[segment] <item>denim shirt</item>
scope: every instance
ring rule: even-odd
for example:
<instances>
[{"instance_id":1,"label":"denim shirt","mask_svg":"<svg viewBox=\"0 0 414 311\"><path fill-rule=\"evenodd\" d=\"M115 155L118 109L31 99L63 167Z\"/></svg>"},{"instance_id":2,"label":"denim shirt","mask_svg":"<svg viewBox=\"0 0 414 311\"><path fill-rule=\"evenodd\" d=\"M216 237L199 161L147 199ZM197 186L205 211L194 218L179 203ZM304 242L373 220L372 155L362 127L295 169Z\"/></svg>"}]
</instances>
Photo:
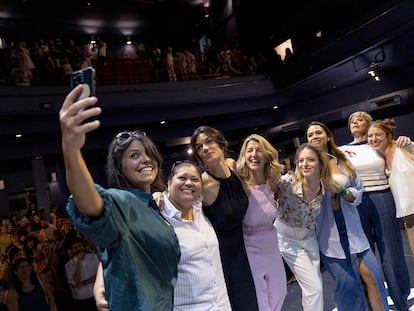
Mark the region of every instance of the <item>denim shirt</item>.
<instances>
[{"instance_id":1,"label":"denim shirt","mask_svg":"<svg viewBox=\"0 0 414 311\"><path fill-rule=\"evenodd\" d=\"M173 229L162 217L152 199L151 194L137 189L122 190L118 189L105 189L101 186L95 185L104 202L104 213L98 217L89 217L79 211L74 204L73 197L68 198L67 211L77 229L97 244L100 249L100 258L102 262L106 293L110 311L141 310L150 311L173 310L173 296L177 275L177 266L180 256L180 251L178 241Z\"/></svg>"},{"instance_id":2,"label":"denim shirt","mask_svg":"<svg viewBox=\"0 0 414 311\"><path fill-rule=\"evenodd\" d=\"M364 190L361 178L355 170L355 176L353 180L349 180L349 176L345 168L337 164L341 170L348 178L346 186L353 195L355 199L352 203L347 201L341 196L341 207L345 221L351 254L360 253L370 248L370 246L362 227L357 207L361 202L363 191ZM322 200L322 209L316 220L316 231L320 252L327 257L345 259L346 256L341 244L338 230L331 205L331 197L332 193L327 191Z\"/></svg>"}]
</instances>

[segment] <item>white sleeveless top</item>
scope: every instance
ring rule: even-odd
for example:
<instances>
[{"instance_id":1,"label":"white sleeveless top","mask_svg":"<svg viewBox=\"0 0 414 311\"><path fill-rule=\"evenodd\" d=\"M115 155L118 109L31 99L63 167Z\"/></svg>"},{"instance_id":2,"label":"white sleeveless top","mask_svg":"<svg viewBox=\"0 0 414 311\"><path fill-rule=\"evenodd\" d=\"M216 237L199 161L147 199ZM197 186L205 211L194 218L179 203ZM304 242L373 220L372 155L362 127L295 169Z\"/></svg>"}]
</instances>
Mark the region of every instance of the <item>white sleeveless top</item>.
<instances>
[{"instance_id":1,"label":"white sleeveless top","mask_svg":"<svg viewBox=\"0 0 414 311\"><path fill-rule=\"evenodd\" d=\"M396 149L392 163L392 170L388 171L389 177L389 184L395 201L396 207L396 217L398 218L413 214L414 214L414 193L413 189L414 179L414 161L407 157L404 153L400 148L396 148Z\"/></svg>"}]
</instances>

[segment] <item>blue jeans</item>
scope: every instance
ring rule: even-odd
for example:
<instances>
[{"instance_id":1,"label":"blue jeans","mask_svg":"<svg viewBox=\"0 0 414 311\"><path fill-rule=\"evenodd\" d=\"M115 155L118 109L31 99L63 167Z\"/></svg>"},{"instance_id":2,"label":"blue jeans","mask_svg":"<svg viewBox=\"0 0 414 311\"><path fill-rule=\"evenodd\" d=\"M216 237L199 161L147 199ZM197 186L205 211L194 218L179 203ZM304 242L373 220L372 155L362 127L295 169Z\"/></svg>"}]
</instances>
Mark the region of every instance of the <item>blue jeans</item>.
<instances>
[{"instance_id":1,"label":"blue jeans","mask_svg":"<svg viewBox=\"0 0 414 311\"><path fill-rule=\"evenodd\" d=\"M376 258L372 250L368 249L358 254L350 254L347 232L342 212L334 212L335 219L338 229L340 237L340 241L346 255L346 259L341 259L329 257L321 254L321 259L325 267L335 282L334 302L338 311L366 311L371 310L369 302L366 296L365 286L360 276L359 269L359 263L362 262L368 269L376 281L379 293L384 310L389 310L388 306L386 290L383 283L382 273Z\"/></svg>"},{"instance_id":2,"label":"blue jeans","mask_svg":"<svg viewBox=\"0 0 414 311\"><path fill-rule=\"evenodd\" d=\"M406 264L402 241L400 225L396 217L395 205L391 190L382 191L364 192L361 203L358 208L363 228L373 251L377 248L379 253L384 276L388 286L389 293L393 301L396 308L401 311L408 310L409 306L407 300L410 290L410 282L407 264Z\"/></svg>"}]
</instances>

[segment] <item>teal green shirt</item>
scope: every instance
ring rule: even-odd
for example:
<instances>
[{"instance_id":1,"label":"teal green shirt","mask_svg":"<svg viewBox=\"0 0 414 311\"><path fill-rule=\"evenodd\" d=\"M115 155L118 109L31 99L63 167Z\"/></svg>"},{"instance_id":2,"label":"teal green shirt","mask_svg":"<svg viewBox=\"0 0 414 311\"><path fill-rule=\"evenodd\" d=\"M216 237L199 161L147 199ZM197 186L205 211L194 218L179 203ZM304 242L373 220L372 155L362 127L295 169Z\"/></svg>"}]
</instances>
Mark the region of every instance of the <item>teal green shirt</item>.
<instances>
[{"instance_id":1,"label":"teal green shirt","mask_svg":"<svg viewBox=\"0 0 414 311\"><path fill-rule=\"evenodd\" d=\"M77 229L89 239L93 240L101 249L100 256L103 266L106 296L109 304L109 310L114 311L137 310L154 311L173 310L173 294L177 276L177 266L180 256L178 240L172 227L163 219L149 193L136 189L123 190L117 189L105 189L101 186L95 185L104 202L104 213L98 217L89 217L79 211L74 204L72 195L68 200L67 207L68 214Z\"/></svg>"}]
</instances>

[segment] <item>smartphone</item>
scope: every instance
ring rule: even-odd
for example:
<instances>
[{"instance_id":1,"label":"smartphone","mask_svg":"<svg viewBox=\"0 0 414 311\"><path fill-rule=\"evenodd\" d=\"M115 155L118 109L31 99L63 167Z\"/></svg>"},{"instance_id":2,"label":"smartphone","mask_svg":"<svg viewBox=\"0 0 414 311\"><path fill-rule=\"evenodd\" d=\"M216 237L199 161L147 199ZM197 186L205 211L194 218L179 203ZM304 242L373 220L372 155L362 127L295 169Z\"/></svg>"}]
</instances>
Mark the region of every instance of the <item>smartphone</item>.
<instances>
[{"instance_id":1,"label":"smartphone","mask_svg":"<svg viewBox=\"0 0 414 311\"><path fill-rule=\"evenodd\" d=\"M80 97L79 96L79 100L87 97L94 96L95 96L95 90L96 86L95 77L95 69L91 67L88 67L81 69L74 72L73 73L71 77L70 84L70 85L72 89L76 87L77 85L82 84L83 86L83 91Z\"/></svg>"}]
</instances>

